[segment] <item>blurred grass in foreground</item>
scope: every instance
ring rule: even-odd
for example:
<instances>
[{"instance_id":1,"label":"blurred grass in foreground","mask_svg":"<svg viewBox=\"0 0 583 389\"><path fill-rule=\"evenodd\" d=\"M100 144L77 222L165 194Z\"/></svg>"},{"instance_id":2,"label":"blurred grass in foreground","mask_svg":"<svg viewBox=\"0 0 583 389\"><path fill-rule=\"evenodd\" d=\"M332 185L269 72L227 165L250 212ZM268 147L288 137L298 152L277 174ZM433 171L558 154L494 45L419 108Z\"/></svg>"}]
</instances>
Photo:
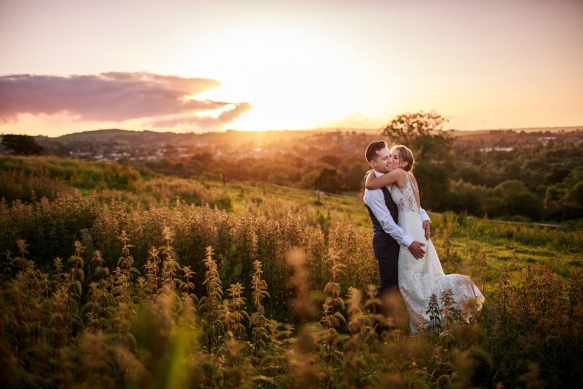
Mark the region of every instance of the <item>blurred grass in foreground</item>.
<instances>
[{"instance_id":1,"label":"blurred grass in foreground","mask_svg":"<svg viewBox=\"0 0 583 389\"><path fill-rule=\"evenodd\" d=\"M486 296L486 304L476 320L468 324L456 321L445 300L432 309L441 317L439 327L429 327L424 334L411 338L402 305L397 299L395 329L378 335L374 328L377 318L370 309L379 273L371 249L372 230L361 199L321 196L309 191L290 190L258 184L237 185L151 177L134 180L131 189L76 192L68 181L25 174L12 180L24 188L61 187L52 198L31 198L0 202L0 249L4 254L1 264L0 382L6 387L331 387L525 387L532 386L567 387L580 386L583 374L580 362L583 354L583 286L581 275L583 231L517 225L503 225L446 214L431 214L434 240L446 273L455 272L471 275Z\"/></svg>"}]
</instances>

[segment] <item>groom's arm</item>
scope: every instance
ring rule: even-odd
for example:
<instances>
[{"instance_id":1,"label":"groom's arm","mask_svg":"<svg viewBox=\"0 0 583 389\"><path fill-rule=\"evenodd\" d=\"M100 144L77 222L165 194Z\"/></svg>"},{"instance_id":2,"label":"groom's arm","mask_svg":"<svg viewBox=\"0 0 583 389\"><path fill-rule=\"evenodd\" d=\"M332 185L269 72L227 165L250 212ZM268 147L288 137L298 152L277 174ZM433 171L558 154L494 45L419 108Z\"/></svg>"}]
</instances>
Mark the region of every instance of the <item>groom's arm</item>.
<instances>
[{"instance_id":1,"label":"groom's arm","mask_svg":"<svg viewBox=\"0 0 583 389\"><path fill-rule=\"evenodd\" d=\"M398 244L406 248L410 246L413 241L404 231L403 229L396 224L389 211L385 203L384 195L380 189L375 190L365 190L364 202L369 206L385 232L386 232L397 241Z\"/></svg>"},{"instance_id":2,"label":"groom's arm","mask_svg":"<svg viewBox=\"0 0 583 389\"><path fill-rule=\"evenodd\" d=\"M422 258L425 253L422 247L426 244L417 241L413 241L404 231L404 230L395 223L385 203L384 195L380 189L376 190L369 190L365 189L364 198L365 203L371 208L371 210L381 225L384 231L393 237L399 245L409 250L414 257L418 259Z\"/></svg>"}]
</instances>

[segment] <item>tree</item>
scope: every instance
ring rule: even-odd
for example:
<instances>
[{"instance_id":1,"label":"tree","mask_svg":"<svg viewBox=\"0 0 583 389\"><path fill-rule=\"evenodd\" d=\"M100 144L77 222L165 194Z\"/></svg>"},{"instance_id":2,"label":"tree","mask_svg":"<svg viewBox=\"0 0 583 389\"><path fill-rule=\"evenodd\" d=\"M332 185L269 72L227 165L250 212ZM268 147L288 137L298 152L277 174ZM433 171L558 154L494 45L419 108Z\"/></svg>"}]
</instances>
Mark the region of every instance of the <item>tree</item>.
<instances>
[{"instance_id":1,"label":"tree","mask_svg":"<svg viewBox=\"0 0 583 389\"><path fill-rule=\"evenodd\" d=\"M566 167L560 166L558 167L554 167L548 174L546 178L546 182L548 186L549 185L560 183L569 175L569 169Z\"/></svg>"},{"instance_id":2,"label":"tree","mask_svg":"<svg viewBox=\"0 0 583 389\"><path fill-rule=\"evenodd\" d=\"M436 210L440 209L442 199L445 193L447 193L450 188L450 181L449 170L447 169L441 164L425 162L421 161L415 165L414 173L419 187L421 206L425 209L432 210Z\"/></svg>"},{"instance_id":3,"label":"tree","mask_svg":"<svg viewBox=\"0 0 583 389\"><path fill-rule=\"evenodd\" d=\"M445 209L445 210L449 210L453 211L457 213L462 213L467 210L467 205L468 203L466 195L457 191L453 190L448 190L450 191L446 192L441 200L441 207Z\"/></svg>"},{"instance_id":4,"label":"tree","mask_svg":"<svg viewBox=\"0 0 583 389\"><path fill-rule=\"evenodd\" d=\"M325 163L331 166L337 170L339 166L342 161L341 160L338 156L332 155L326 155L319 158L318 158L317 162Z\"/></svg>"},{"instance_id":5,"label":"tree","mask_svg":"<svg viewBox=\"0 0 583 389\"><path fill-rule=\"evenodd\" d=\"M347 190L354 191L360 191L363 187L363 182L365 173L370 169L370 165L368 165L361 163L357 163L345 174L343 175L343 179L344 185Z\"/></svg>"},{"instance_id":6,"label":"tree","mask_svg":"<svg viewBox=\"0 0 583 389\"><path fill-rule=\"evenodd\" d=\"M7 150L12 150L12 154L17 155L40 155L44 154L44 148L38 144L34 137L25 135L20 135L8 134L2 136L2 144Z\"/></svg>"},{"instance_id":7,"label":"tree","mask_svg":"<svg viewBox=\"0 0 583 389\"><path fill-rule=\"evenodd\" d=\"M524 192L519 194L514 204L507 204L513 208L516 214L525 216L533 220L540 220L542 213L542 204L536 195L530 192Z\"/></svg>"},{"instance_id":8,"label":"tree","mask_svg":"<svg viewBox=\"0 0 583 389\"><path fill-rule=\"evenodd\" d=\"M282 173L276 173L268 176L268 182L281 186L289 186L289 180L287 176Z\"/></svg>"},{"instance_id":9,"label":"tree","mask_svg":"<svg viewBox=\"0 0 583 389\"><path fill-rule=\"evenodd\" d=\"M483 184L483 180L479 170L476 166L469 165L461 167L454 175L453 178L457 180L460 179L466 183L470 183L475 185L479 185Z\"/></svg>"},{"instance_id":10,"label":"tree","mask_svg":"<svg viewBox=\"0 0 583 389\"><path fill-rule=\"evenodd\" d=\"M319 175L318 171L314 170L311 171L303 175L300 183L299 187L305 189L312 189L316 187L315 183L319 176Z\"/></svg>"},{"instance_id":11,"label":"tree","mask_svg":"<svg viewBox=\"0 0 583 389\"><path fill-rule=\"evenodd\" d=\"M452 183L451 190L462 194L465 198L465 208L461 211L465 211L469 214L480 217L484 215L484 204L489 196L491 196L491 189L489 189L484 186L475 185L462 180L458 180ZM440 210L452 210L449 203L447 192L442 200L442 206Z\"/></svg>"},{"instance_id":12,"label":"tree","mask_svg":"<svg viewBox=\"0 0 583 389\"><path fill-rule=\"evenodd\" d=\"M539 220L542 215L542 203L535 194L531 193L523 182L518 180L508 180L501 183L493 189L493 197L488 200L488 214L496 216L513 216L518 215L527 217L533 220Z\"/></svg>"},{"instance_id":13,"label":"tree","mask_svg":"<svg viewBox=\"0 0 583 389\"><path fill-rule=\"evenodd\" d=\"M381 130L381 134L389 137L391 141L405 145L414 151L416 159L422 160L431 155L435 159L444 159L453 145L453 139L448 133L442 132L442 126L448 120L436 113L429 113L419 112L398 115L386 126Z\"/></svg>"},{"instance_id":14,"label":"tree","mask_svg":"<svg viewBox=\"0 0 583 389\"><path fill-rule=\"evenodd\" d=\"M213 162L214 160L214 156L212 153L208 152L205 152L201 153L196 153L191 156L191 160L194 165L199 165L204 170L208 169L209 164Z\"/></svg>"},{"instance_id":15,"label":"tree","mask_svg":"<svg viewBox=\"0 0 583 389\"><path fill-rule=\"evenodd\" d=\"M338 173L335 169L330 169L326 168L321 171L321 173L315 181L316 190L317 189L324 192L339 193L342 189L342 183L341 178Z\"/></svg>"}]
</instances>

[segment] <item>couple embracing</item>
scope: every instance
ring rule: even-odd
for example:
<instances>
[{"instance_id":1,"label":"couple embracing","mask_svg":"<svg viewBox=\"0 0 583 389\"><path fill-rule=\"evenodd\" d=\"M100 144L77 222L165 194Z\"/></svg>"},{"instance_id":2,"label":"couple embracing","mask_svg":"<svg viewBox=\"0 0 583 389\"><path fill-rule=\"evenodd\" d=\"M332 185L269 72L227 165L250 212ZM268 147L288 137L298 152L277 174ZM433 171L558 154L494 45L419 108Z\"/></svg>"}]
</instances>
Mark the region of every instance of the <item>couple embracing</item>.
<instances>
[{"instance_id":1,"label":"couple embracing","mask_svg":"<svg viewBox=\"0 0 583 389\"><path fill-rule=\"evenodd\" d=\"M465 318L481 308L484 297L477 287L468 276L457 274L445 275L430 237L430 220L426 212L421 207L416 179L413 175L414 159L412 152L406 146L398 145L389 149L383 140L372 142L366 150L366 159L374 169L367 174L363 199L368 209L374 229L373 246L375 256L378 261L381 284L377 297L387 304L387 296L400 291L409 314L411 334L415 334L421 317L428 323L430 317L427 312L430 298L434 294L439 298L444 291L451 290L456 308L460 308L466 313ZM386 315L388 309L382 309Z\"/></svg>"}]
</instances>

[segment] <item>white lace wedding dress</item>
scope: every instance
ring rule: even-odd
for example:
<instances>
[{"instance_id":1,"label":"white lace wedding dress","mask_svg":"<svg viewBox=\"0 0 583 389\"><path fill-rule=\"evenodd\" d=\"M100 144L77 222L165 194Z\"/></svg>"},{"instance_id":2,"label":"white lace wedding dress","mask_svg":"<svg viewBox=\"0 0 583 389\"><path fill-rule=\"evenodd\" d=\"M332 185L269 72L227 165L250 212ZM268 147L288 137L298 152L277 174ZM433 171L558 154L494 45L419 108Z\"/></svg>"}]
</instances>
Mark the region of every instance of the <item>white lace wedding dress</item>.
<instances>
[{"instance_id":1,"label":"white lace wedding dress","mask_svg":"<svg viewBox=\"0 0 583 389\"><path fill-rule=\"evenodd\" d=\"M411 332L415 334L419 315L423 316L428 323L430 316L426 313L431 295L434 294L439 298L442 292L451 288L456 307L465 311L464 318L469 319L468 315L480 309L485 298L468 276L457 274L445 275L433 244L430 240L425 239L419 207L417 203L415 193L410 180L408 172L406 187L400 189L393 183L391 190L391 195L398 208L398 225L415 241L425 243L425 256L417 260L407 249L401 248L398 263L398 271L399 287L409 314Z\"/></svg>"}]
</instances>

